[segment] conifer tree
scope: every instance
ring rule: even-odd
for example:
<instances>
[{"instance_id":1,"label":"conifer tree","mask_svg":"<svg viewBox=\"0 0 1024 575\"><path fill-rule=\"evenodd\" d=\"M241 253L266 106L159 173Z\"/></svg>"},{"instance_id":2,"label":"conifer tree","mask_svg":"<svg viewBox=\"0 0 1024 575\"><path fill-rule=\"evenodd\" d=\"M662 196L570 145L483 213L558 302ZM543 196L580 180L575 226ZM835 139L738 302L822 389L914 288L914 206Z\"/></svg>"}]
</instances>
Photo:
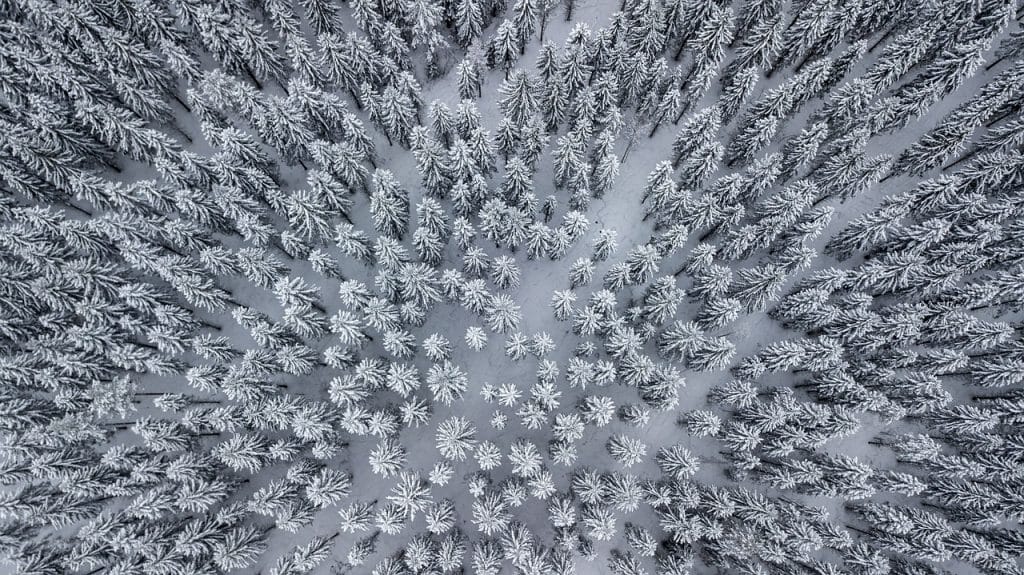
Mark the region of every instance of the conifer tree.
<instances>
[{"instance_id":1,"label":"conifer tree","mask_svg":"<svg viewBox=\"0 0 1024 575\"><path fill-rule=\"evenodd\" d=\"M498 27L493 38L489 42L487 49L488 60L505 71L506 80L512 67L519 58L520 36L513 21L505 19Z\"/></svg>"},{"instance_id":2,"label":"conifer tree","mask_svg":"<svg viewBox=\"0 0 1024 575\"><path fill-rule=\"evenodd\" d=\"M373 175L373 183L374 189L371 199L371 210L376 230L382 234L399 239L406 231L408 224L409 201L407 193L398 183L390 171L386 170L377 170Z\"/></svg>"}]
</instances>

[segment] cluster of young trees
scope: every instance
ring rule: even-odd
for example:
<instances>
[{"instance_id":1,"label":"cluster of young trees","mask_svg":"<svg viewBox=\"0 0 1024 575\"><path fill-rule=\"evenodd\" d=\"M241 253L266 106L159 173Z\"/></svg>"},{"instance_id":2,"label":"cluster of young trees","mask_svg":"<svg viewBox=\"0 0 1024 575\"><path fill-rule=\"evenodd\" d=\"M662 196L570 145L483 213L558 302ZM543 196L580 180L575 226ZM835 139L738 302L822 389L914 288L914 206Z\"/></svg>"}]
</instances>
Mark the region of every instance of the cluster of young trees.
<instances>
[{"instance_id":1,"label":"cluster of young trees","mask_svg":"<svg viewBox=\"0 0 1024 575\"><path fill-rule=\"evenodd\" d=\"M0 10L0 559L23 574L372 572L376 575L443 573L567 575L600 555L615 575L679 575L711 569L743 573L934 573L942 563L994 574L1020 573L1022 472L1021 219L1024 47L1013 1L624 0L601 29L580 22L575 0L401 0L208 2L204 0L10 0ZM530 377L481 382L467 358L496 350ZM706 395L683 387L706 372L729 374ZM554 278L547 312L535 295L537 277ZM771 320L788 332L770 341L756 332ZM808 498L840 500L832 516ZM676 418L680 425L667 434L646 432Z\"/></svg>"}]
</instances>

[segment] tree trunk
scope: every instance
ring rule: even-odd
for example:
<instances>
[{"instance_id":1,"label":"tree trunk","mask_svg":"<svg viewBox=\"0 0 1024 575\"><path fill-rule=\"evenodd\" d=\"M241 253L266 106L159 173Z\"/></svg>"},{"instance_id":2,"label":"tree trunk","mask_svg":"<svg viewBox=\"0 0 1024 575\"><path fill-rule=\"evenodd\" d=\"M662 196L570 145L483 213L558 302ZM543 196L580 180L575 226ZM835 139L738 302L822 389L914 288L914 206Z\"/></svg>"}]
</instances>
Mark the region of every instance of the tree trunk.
<instances>
[{"instance_id":1,"label":"tree trunk","mask_svg":"<svg viewBox=\"0 0 1024 575\"><path fill-rule=\"evenodd\" d=\"M624 162L636 141L635 137L629 139L621 157L620 162Z\"/></svg>"},{"instance_id":2,"label":"tree trunk","mask_svg":"<svg viewBox=\"0 0 1024 575\"><path fill-rule=\"evenodd\" d=\"M168 124L178 133L190 144L194 143L193 138L188 134L179 126L173 120Z\"/></svg>"},{"instance_id":3,"label":"tree trunk","mask_svg":"<svg viewBox=\"0 0 1024 575\"><path fill-rule=\"evenodd\" d=\"M653 138L656 132L660 126L663 120L663 115L657 119L649 132L648 137Z\"/></svg>"},{"instance_id":4,"label":"tree trunk","mask_svg":"<svg viewBox=\"0 0 1024 575\"><path fill-rule=\"evenodd\" d=\"M831 198L833 196L830 194L825 194L820 197L816 199L812 205L812 207L816 207L822 203L823 202Z\"/></svg>"},{"instance_id":5,"label":"tree trunk","mask_svg":"<svg viewBox=\"0 0 1024 575\"><path fill-rule=\"evenodd\" d=\"M165 243L160 243L156 244L180 257L186 258L186 256L175 248Z\"/></svg>"},{"instance_id":6,"label":"tree trunk","mask_svg":"<svg viewBox=\"0 0 1024 575\"><path fill-rule=\"evenodd\" d=\"M868 48L868 53L872 53L876 48L887 40L896 30L896 25L888 29L885 34L880 37L878 41L877 41Z\"/></svg>"},{"instance_id":7,"label":"tree trunk","mask_svg":"<svg viewBox=\"0 0 1024 575\"><path fill-rule=\"evenodd\" d=\"M118 174L122 173L122 169L111 159L103 158L99 158L99 160L102 164L106 166Z\"/></svg>"},{"instance_id":8,"label":"tree trunk","mask_svg":"<svg viewBox=\"0 0 1024 575\"><path fill-rule=\"evenodd\" d=\"M216 331L223 331L223 326L206 321L207 320L198 319L197 321L202 325L207 328L212 329Z\"/></svg>"},{"instance_id":9,"label":"tree trunk","mask_svg":"<svg viewBox=\"0 0 1024 575\"><path fill-rule=\"evenodd\" d=\"M689 111L691 104L691 100L686 100L681 107L679 112L676 115L675 119L673 121L673 125L677 125L684 115Z\"/></svg>"},{"instance_id":10,"label":"tree trunk","mask_svg":"<svg viewBox=\"0 0 1024 575\"><path fill-rule=\"evenodd\" d=\"M191 113L192 111L190 106L178 96L176 92L172 89L170 92L172 99L176 101L185 111Z\"/></svg>"},{"instance_id":11,"label":"tree trunk","mask_svg":"<svg viewBox=\"0 0 1024 575\"><path fill-rule=\"evenodd\" d=\"M765 75L766 79L769 79L784 66L784 59L781 55L771 66L769 69L765 70Z\"/></svg>"},{"instance_id":12,"label":"tree trunk","mask_svg":"<svg viewBox=\"0 0 1024 575\"><path fill-rule=\"evenodd\" d=\"M793 72L799 74L803 68L815 55L815 51L811 48L804 56L797 65Z\"/></svg>"},{"instance_id":13,"label":"tree trunk","mask_svg":"<svg viewBox=\"0 0 1024 575\"><path fill-rule=\"evenodd\" d=\"M272 238L269 240L271 245L277 249L286 257L290 260L294 261L295 258L281 246L275 238Z\"/></svg>"},{"instance_id":14,"label":"tree trunk","mask_svg":"<svg viewBox=\"0 0 1024 575\"><path fill-rule=\"evenodd\" d=\"M675 61L679 61L681 57L683 50L685 49L688 38L680 39L679 45L673 57Z\"/></svg>"},{"instance_id":15,"label":"tree trunk","mask_svg":"<svg viewBox=\"0 0 1024 575\"><path fill-rule=\"evenodd\" d=\"M866 536L870 536L873 534L869 531L868 531L846 524L846 528L851 530L862 534Z\"/></svg>"},{"instance_id":16,"label":"tree trunk","mask_svg":"<svg viewBox=\"0 0 1024 575\"><path fill-rule=\"evenodd\" d=\"M994 67L1001 62L1006 59L1006 56L1001 56L1003 57L998 58L986 66L985 69L987 71L991 70Z\"/></svg>"},{"instance_id":17,"label":"tree trunk","mask_svg":"<svg viewBox=\"0 0 1024 575\"><path fill-rule=\"evenodd\" d=\"M986 123L986 127L991 127L1006 118L1015 113L1019 110L1019 106L1013 105L1010 110L1005 113Z\"/></svg>"},{"instance_id":18,"label":"tree trunk","mask_svg":"<svg viewBox=\"0 0 1024 575\"><path fill-rule=\"evenodd\" d=\"M722 224L720 223L713 226L701 236L698 240L698 242L703 242L707 240L718 231Z\"/></svg>"},{"instance_id":19,"label":"tree trunk","mask_svg":"<svg viewBox=\"0 0 1024 575\"><path fill-rule=\"evenodd\" d=\"M248 65L248 64L243 63L243 69L249 78L255 85L259 90L263 91L263 86L261 82L257 79L252 71Z\"/></svg>"},{"instance_id":20,"label":"tree trunk","mask_svg":"<svg viewBox=\"0 0 1024 575\"><path fill-rule=\"evenodd\" d=\"M93 216L93 213L87 210L76 205L69 199L62 202L65 206L86 216L89 217Z\"/></svg>"}]
</instances>

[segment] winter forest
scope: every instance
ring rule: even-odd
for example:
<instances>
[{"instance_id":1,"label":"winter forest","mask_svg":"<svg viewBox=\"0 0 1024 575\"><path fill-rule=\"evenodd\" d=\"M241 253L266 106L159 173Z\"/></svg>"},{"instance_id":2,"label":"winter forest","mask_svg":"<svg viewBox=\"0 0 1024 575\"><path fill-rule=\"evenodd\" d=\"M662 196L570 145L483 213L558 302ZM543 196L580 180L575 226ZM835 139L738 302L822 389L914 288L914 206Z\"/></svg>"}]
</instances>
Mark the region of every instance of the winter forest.
<instances>
[{"instance_id":1,"label":"winter forest","mask_svg":"<svg viewBox=\"0 0 1024 575\"><path fill-rule=\"evenodd\" d=\"M1017 0L0 0L0 572L21 575L689 575L1024 574L1024 2Z\"/></svg>"}]
</instances>

